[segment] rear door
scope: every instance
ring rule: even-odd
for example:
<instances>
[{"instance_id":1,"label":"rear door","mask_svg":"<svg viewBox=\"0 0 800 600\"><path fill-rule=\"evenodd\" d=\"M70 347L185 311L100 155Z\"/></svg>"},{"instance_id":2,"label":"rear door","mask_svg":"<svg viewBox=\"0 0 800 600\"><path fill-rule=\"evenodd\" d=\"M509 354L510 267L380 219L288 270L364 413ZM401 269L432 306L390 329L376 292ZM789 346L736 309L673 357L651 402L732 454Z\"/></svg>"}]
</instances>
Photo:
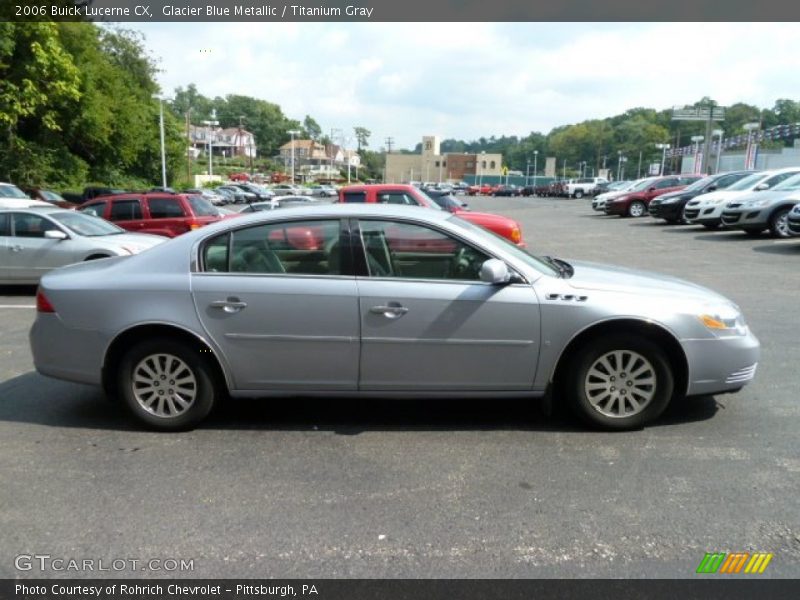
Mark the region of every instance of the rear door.
<instances>
[{"instance_id":1,"label":"rear door","mask_svg":"<svg viewBox=\"0 0 800 600\"><path fill-rule=\"evenodd\" d=\"M150 221L140 230L143 232L148 232L164 234L164 232L170 232L174 236L184 233L190 230L189 220L191 215L187 213L180 198L175 196L150 196L146 200Z\"/></svg>"},{"instance_id":2,"label":"rear door","mask_svg":"<svg viewBox=\"0 0 800 600\"><path fill-rule=\"evenodd\" d=\"M116 199L109 201L110 206L107 212L107 219L126 230L137 232L142 230L145 224L141 201L140 197L128 197Z\"/></svg>"},{"instance_id":3,"label":"rear door","mask_svg":"<svg viewBox=\"0 0 800 600\"><path fill-rule=\"evenodd\" d=\"M359 323L357 285L340 241L345 234L339 219L273 222L241 228L209 240L201 249L201 267L192 276L192 290L197 313L209 337L224 355L234 377L236 388L241 390L352 391L357 388L359 360Z\"/></svg>"}]
</instances>

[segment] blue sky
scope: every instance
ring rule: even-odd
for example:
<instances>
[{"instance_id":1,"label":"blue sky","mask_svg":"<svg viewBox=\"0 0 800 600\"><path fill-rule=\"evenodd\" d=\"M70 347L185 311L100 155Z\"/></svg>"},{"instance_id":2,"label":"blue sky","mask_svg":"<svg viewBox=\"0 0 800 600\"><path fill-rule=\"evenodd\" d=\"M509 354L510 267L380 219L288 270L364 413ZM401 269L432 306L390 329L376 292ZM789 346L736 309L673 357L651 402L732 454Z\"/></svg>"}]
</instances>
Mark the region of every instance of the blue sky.
<instances>
[{"instance_id":1,"label":"blue sky","mask_svg":"<svg viewBox=\"0 0 800 600\"><path fill-rule=\"evenodd\" d=\"M287 116L301 120L309 113L326 130L337 128L351 133L353 126L365 126L373 132L369 147L379 148L388 135L401 147L411 148L426 134L469 140L492 135L526 135L532 131L547 132L555 126L610 116L639 105L663 109L711 96L724 105L740 101L770 108L776 98L800 99L800 53L795 49L800 36L800 24L740 23L377 23L150 23L125 25L143 32L148 48L162 70L158 79L167 96L176 87L195 83L207 97L235 93L257 97L279 104Z\"/></svg>"}]
</instances>

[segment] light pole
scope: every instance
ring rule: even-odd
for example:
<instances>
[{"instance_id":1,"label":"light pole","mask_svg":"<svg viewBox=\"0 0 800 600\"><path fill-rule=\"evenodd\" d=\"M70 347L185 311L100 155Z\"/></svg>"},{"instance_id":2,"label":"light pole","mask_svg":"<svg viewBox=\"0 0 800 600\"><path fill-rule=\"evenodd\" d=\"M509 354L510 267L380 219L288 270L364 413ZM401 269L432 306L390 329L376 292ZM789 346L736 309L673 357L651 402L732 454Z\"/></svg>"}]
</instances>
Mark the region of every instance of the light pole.
<instances>
[{"instance_id":1,"label":"light pole","mask_svg":"<svg viewBox=\"0 0 800 600\"><path fill-rule=\"evenodd\" d=\"M757 131L760 127L760 123L756 122L752 122L750 123L746 123L743 127L747 132L748 136L747 139L747 146L744 169L755 169L755 150L754 131Z\"/></svg>"},{"instance_id":2,"label":"light pole","mask_svg":"<svg viewBox=\"0 0 800 600\"><path fill-rule=\"evenodd\" d=\"M166 164L165 151L165 134L164 123L163 98L160 96L155 96L159 99L160 115L160 145L161 159L162 181L162 187L167 188Z\"/></svg>"},{"instance_id":3,"label":"light pole","mask_svg":"<svg viewBox=\"0 0 800 600\"><path fill-rule=\"evenodd\" d=\"M209 167L208 172L210 178L213 174L213 163L212 158L213 154L212 129L213 127L218 125L219 123L216 119L216 110L212 108L211 119L203 121L203 124L208 127L208 149Z\"/></svg>"},{"instance_id":4,"label":"light pole","mask_svg":"<svg viewBox=\"0 0 800 600\"><path fill-rule=\"evenodd\" d=\"M480 194L481 193L482 183L483 171L484 169L483 164L485 161L485 151L482 151L480 156L481 160L479 164L480 169L479 174L480 172L479 179L479 189L478 193Z\"/></svg>"},{"instance_id":5,"label":"light pole","mask_svg":"<svg viewBox=\"0 0 800 600\"><path fill-rule=\"evenodd\" d=\"M294 129L287 131L290 135L291 151L291 172L290 170L291 178L291 183L294 187L295 183L295 153L294 136L299 134L301 131Z\"/></svg>"},{"instance_id":6,"label":"light pole","mask_svg":"<svg viewBox=\"0 0 800 600\"><path fill-rule=\"evenodd\" d=\"M534 189L536 188L537 178L537 164L538 150L534 150L534 168L533 183Z\"/></svg>"},{"instance_id":7,"label":"light pole","mask_svg":"<svg viewBox=\"0 0 800 600\"><path fill-rule=\"evenodd\" d=\"M724 131L721 129L716 129L712 131L712 135L717 137L718 139L717 154L716 158L715 173L719 173L720 167L720 162L722 151L722 146Z\"/></svg>"},{"instance_id":8,"label":"light pole","mask_svg":"<svg viewBox=\"0 0 800 600\"><path fill-rule=\"evenodd\" d=\"M531 164L529 159L528 159L526 164L526 168L525 185L528 186L529 184L529 180L530 164Z\"/></svg>"},{"instance_id":9,"label":"light pole","mask_svg":"<svg viewBox=\"0 0 800 600\"><path fill-rule=\"evenodd\" d=\"M622 152L620 149L618 152L618 159L617 180L621 180L621 172L622 156Z\"/></svg>"},{"instance_id":10,"label":"light pole","mask_svg":"<svg viewBox=\"0 0 800 600\"><path fill-rule=\"evenodd\" d=\"M694 165L693 172L696 174L700 173L701 169L701 161L698 160L699 156L699 143L705 139L704 136L697 135L690 137L691 141L695 143L694 160Z\"/></svg>"},{"instance_id":11,"label":"light pole","mask_svg":"<svg viewBox=\"0 0 800 600\"><path fill-rule=\"evenodd\" d=\"M655 143L655 147L662 150L662 157L659 175L663 176L664 174L666 151L671 148L670 144L662 143Z\"/></svg>"}]
</instances>

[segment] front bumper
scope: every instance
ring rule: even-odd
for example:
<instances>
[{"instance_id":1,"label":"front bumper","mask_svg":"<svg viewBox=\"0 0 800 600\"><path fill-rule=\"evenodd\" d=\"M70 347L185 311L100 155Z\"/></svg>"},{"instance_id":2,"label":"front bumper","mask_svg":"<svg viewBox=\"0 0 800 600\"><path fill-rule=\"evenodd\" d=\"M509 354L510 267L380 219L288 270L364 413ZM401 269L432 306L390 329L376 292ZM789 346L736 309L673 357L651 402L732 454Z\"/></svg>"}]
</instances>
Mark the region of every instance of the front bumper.
<instances>
[{"instance_id":1,"label":"front bumper","mask_svg":"<svg viewBox=\"0 0 800 600\"><path fill-rule=\"evenodd\" d=\"M721 217L721 222L725 227L750 229L767 228L770 209L753 209L737 208L735 209L728 209L723 211Z\"/></svg>"},{"instance_id":2,"label":"front bumper","mask_svg":"<svg viewBox=\"0 0 800 600\"><path fill-rule=\"evenodd\" d=\"M649 206L649 212L652 217L671 220L677 220L682 217L684 205L680 202L670 203L660 203L656 204L651 202Z\"/></svg>"},{"instance_id":3,"label":"front bumper","mask_svg":"<svg viewBox=\"0 0 800 600\"><path fill-rule=\"evenodd\" d=\"M706 395L738 391L753 379L760 356L760 342L749 330L747 335L735 337L691 340L681 341L689 366L689 375L686 396Z\"/></svg>"},{"instance_id":4,"label":"front bumper","mask_svg":"<svg viewBox=\"0 0 800 600\"><path fill-rule=\"evenodd\" d=\"M628 207L628 203L613 203L607 202L604 209L607 215L623 215L627 214Z\"/></svg>"},{"instance_id":5,"label":"front bumper","mask_svg":"<svg viewBox=\"0 0 800 600\"><path fill-rule=\"evenodd\" d=\"M720 224L723 209L723 205L713 206L694 205L696 206L687 205L683 212L683 216L689 223L696 224Z\"/></svg>"}]
</instances>

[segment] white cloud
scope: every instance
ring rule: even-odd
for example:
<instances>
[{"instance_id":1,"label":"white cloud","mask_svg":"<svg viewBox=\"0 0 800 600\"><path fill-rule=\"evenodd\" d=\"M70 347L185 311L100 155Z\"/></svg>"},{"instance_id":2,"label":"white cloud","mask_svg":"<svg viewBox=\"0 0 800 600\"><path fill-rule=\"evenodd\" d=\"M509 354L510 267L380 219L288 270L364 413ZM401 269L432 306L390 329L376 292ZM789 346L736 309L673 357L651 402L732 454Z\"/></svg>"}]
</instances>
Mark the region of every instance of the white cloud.
<instances>
[{"instance_id":1,"label":"white cloud","mask_svg":"<svg viewBox=\"0 0 800 600\"><path fill-rule=\"evenodd\" d=\"M800 55L793 47L800 35L799 24L697 23L573 23L378 23L368 24L232 23L176 24L140 24L152 54L161 59L160 83L166 92L194 82L205 95L245 94L276 102L292 118L314 117L325 130L336 127L350 132L358 124L373 131L371 145L378 148L386 136L393 136L400 147L412 147L427 133L468 140L493 135L521 135L587 119L608 117L638 105L662 109L711 96L724 105L741 101L768 108L778 97L800 99Z\"/></svg>"}]
</instances>

